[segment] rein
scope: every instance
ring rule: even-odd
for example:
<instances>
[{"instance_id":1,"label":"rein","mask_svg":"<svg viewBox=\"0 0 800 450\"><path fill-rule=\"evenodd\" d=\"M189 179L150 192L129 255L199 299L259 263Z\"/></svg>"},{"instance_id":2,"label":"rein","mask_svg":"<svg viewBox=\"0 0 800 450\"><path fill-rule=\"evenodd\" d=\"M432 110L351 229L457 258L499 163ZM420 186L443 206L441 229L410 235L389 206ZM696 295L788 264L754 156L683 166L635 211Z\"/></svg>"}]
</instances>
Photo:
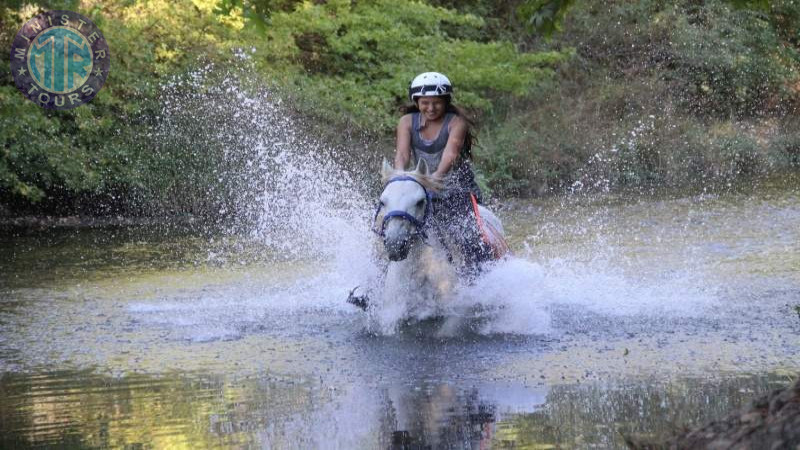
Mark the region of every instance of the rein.
<instances>
[{"instance_id":1,"label":"rein","mask_svg":"<svg viewBox=\"0 0 800 450\"><path fill-rule=\"evenodd\" d=\"M390 179L384 186L384 190L391 182L404 181L412 181L418 184L424 191L426 200L425 211L421 220L405 211L399 210L390 211L385 214L381 223L380 229L372 228L374 232L383 238L385 235L385 228L389 219L396 217L407 220L415 227L415 235L420 235L423 239L427 239L427 235L424 230L428 219L433 212L432 199L432 194L427 190L423 184L413 177L409 176L400 176ZM375 222L383 205L379 203L373 219L373 223Z\"/></svg>"}]
</instances>

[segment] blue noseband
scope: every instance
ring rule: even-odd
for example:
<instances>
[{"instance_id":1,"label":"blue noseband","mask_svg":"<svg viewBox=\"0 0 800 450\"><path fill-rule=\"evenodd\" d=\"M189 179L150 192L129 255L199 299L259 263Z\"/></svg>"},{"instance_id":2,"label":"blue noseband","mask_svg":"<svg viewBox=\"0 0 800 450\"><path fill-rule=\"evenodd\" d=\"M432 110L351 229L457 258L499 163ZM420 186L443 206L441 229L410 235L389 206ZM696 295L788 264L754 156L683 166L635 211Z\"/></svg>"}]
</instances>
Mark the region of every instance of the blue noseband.
<instances>
[{"instance_id":1,"label":"blue noseband","mask_svg":"<svg viewBox=\"0 0 800 450\"><path fill-rule=\"evenodd\" d=\"M407 220L415 226L415 235L419 235L424 239L428 239L424 229L428 219L433 212L432 199L432 195L425 187L425 186L416 179L410 176L398 176L389 180L384 187L393 182L402 181L412 181L418 184L423 190L425 194L426 202L424 214L421 220L405 211L397 210L387 212L383 217L381 224L380 229L373 228L374 232L383 237L385 236L385 229L388 220L394 217L398 217ZM376 210L373 222L377 220L378 215L383 205L379 204Z\"/></svg>"}]
</instances>

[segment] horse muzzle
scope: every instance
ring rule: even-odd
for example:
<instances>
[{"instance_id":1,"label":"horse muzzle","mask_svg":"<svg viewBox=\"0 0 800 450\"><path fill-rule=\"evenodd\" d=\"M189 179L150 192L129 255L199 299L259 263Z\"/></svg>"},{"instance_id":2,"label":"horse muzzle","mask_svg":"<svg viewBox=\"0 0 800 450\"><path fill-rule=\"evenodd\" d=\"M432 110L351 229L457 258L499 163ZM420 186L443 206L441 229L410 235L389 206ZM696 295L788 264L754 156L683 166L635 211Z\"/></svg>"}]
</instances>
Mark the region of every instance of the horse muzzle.
<instances>
[{"instance_id":1,"label":"horse muzzle","mask_svg":"<svg viewBox=\"0 0 800 450\"><path fill-rule=\"evenodd\" d=\"M401 261L407 258L411 245L411 238L404 238L402 239L397 239L393 240L385 239L384 244L389 260L394 262Z\"/></svg>"}]
</instances>

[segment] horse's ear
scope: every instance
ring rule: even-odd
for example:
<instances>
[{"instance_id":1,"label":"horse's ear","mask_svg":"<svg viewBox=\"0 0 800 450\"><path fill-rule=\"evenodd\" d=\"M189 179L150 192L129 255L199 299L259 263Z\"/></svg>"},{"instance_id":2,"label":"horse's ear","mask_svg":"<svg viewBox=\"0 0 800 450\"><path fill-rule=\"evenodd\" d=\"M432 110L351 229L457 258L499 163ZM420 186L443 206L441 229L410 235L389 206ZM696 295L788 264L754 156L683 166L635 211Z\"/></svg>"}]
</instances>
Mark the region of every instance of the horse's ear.
<instances>
[{"instance_id":1,"label":"horse's ear","mask_svg":"<svg viewBox=\"0 0 800 450\"><path fill-rule=\"evenodd\" d=\"M427 163L424 159L420 158L418 161L417 166L415 170L415 172L421 175L427 176L430 175L429 167Z\"/></svg>"},{"instance_id":2,"label":"horse's ear","mask_svg":"<svg viewBox=\"0 0 800 450\"><path fill-rule=\"evenodd\" d=\"M391 176L394 171L394 169L387 160L385 157L383 160L381 173L383 180L387 179Z\"/></svg>"}]
</instances>

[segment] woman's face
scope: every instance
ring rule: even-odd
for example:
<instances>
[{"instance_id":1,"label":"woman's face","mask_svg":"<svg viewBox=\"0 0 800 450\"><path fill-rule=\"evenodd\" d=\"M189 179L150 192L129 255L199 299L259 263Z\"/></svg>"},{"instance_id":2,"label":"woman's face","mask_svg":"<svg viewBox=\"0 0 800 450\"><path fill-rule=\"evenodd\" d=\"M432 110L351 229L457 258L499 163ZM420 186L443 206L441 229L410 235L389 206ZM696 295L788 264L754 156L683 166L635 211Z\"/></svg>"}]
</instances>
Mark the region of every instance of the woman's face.
<instances>
[{"instance_id":1,"label":"woman's face","mask_svg":"<svg viewBox=\"0 0 800 450\"><path fill-rule=\"evenodd\" d=\"M443 116L446 108L446 100L441 97L419 97L417 100L417 105L420 111L427 120L437 120Z\"/></svg>"}]
</instances>

